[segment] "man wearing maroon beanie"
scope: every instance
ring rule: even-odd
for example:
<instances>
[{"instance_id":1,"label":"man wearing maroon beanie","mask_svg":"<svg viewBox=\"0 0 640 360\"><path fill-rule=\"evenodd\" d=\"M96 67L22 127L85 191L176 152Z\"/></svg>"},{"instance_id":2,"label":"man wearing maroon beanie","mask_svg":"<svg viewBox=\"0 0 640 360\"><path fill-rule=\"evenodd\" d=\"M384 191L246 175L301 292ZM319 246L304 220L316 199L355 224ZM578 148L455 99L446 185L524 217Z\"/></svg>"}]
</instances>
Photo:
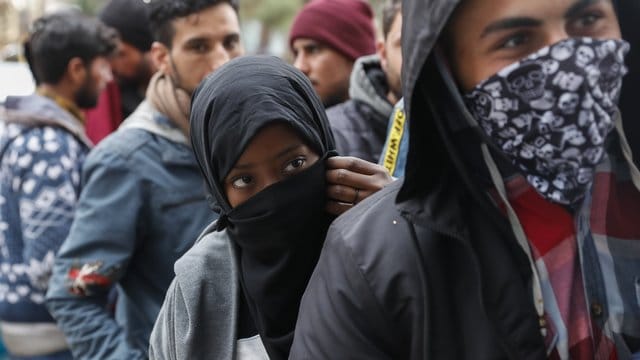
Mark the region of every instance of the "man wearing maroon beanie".
<instances>
[{"instance_id":1,"label":"man wearing maroon beanie","mask_svg":"<svg viewBox=\"0 0 640 360\"><path fill-rule=\"evenodd\" d=\"M290 34L290 46L295 58L294 66L307 75L326 108L349 99L349 80L354 62L358 57L375 53L375 32L373 22L373 12L369 4L363 0L312 0L299 12L294 21Z\"/></svg>"}]
</instances>

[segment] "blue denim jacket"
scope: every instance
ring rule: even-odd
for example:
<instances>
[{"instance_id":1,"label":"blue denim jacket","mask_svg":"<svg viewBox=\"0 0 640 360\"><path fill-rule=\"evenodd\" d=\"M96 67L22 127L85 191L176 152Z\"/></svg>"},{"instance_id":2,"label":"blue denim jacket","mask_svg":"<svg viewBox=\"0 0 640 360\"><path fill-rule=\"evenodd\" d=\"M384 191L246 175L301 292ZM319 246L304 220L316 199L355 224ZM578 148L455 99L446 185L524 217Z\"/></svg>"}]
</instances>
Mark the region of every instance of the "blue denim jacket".
<instances>
[{"instance_id":1,"label":"blue denim jacket","mask_svg":"<svg viewBox=\"0 0 640 360\"><path fill-rule=\"evenodd\" d=\"M88 156L82 174L82 189L73 226L56 259L47 297L47 306L65 334L75 357L81 359L129 359L146 358L150 333L172 279L174 262L188 250L205 226L215 218L206 201L203 181L187 139L147 102L143 102L118 131L101 142ZM119 296L114 320L105 307L109 291L117 283Z\"/></svg>"}]
</instances>

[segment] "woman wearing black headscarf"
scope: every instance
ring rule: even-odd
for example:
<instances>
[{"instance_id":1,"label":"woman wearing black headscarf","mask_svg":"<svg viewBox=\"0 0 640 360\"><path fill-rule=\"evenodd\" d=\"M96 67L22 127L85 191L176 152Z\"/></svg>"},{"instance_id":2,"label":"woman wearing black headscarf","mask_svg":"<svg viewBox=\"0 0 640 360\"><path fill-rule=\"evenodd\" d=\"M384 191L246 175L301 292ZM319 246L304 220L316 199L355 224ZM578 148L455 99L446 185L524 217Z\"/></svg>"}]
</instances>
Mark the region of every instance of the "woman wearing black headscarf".
<instances>
[{"instance_id":1,"label":"woman wearing black headscarf","mask_svg":"<svg viewBox=\"0 0 640 360\"><path fill-rule=\"evenodd\" d=\"M254 359L259 358L284 359L288 357L300 300L320 253L329 224L335 216L392 180L382 167L356 159L335 157L333 137L322 105L307 78L296 69L273 57L246 57L230 62L205 80L195 92L191 112L191 136L194 150L211 196L211 204L221 216L203 234L191 250L175 264L176 277L169 290L151 337L150 357L161 359Z\"/></svg>"}]
</instances>

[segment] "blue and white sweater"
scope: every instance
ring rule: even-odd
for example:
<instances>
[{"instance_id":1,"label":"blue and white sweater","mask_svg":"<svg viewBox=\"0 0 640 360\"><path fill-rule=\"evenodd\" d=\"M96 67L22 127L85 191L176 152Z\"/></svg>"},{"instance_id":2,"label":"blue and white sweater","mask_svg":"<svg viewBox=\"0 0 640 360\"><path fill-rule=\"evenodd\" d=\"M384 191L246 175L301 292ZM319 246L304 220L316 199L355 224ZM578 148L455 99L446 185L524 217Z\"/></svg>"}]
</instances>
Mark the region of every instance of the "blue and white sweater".
<instances>
[{"instance_id":1,"label":"blue and white sweater","mask_svg":"<svg viewBox=\"0 0 640 360\"><path fill-rule=\"evenodd\" d=\"M84 135L82 124L50 99L37 95L8 98L0 115L0 320L11 322L54 322L43 304L56 252L69 232L79 192L81 166L92 144Z\"/></svg>"}]
</instances>

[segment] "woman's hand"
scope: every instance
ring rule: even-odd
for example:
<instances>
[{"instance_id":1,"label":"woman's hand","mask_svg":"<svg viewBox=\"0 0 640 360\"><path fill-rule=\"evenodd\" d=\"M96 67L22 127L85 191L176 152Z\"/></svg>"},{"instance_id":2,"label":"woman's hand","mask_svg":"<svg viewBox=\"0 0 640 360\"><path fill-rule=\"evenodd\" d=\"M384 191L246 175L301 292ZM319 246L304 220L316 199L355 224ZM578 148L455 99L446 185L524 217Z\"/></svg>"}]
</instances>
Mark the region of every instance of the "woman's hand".
<instances>
[{"instance_id":1,"label":"woman's hand","mask_svg":"<svg viewBox=\"0 0 640 360\"><path fill-rule=\"evenodd\" d=\"M368 197L393 181L393 179L385 168L379 165L354 157L332 157L327 160L327 177L328 187L327 191L329 199L327 206L327 211L332 214L339 215L343 213L364 199Z\"/></svg>"}]
</instances>

